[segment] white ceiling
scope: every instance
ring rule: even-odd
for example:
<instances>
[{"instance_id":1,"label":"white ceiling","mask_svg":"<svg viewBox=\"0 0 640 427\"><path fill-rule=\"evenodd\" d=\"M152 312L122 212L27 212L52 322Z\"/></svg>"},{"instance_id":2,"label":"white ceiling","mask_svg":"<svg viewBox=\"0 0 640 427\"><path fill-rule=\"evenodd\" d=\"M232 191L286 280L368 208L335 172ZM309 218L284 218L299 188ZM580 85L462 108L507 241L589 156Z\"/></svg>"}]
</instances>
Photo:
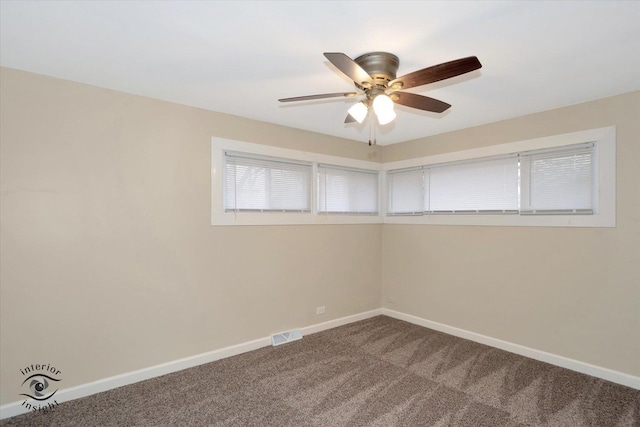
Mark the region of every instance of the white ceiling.
<instances>
[{"instance_id":1,"label":"white ceiling","mask_svg":"<svg viewBox=\"0 0 640 427\"><path fill-rule=\"evenodd\" d=\"M391 124L378 129L378 144L386 145L640 89L640 1L503 2L371 1L235 1L0 1L0 63L5 66L292 127L367 142L370 130L364 125L342 123L353 100L340 98L281 104L279 98L353 90L352 83L325 59L322 52L343 52L352 58L371 51L388 51L400 57L399 76L432 65L475 54L484 68L463 76L408 90L448 102L454 106L443 114L428 113L397 105L398 118Z\"/></svg>"}]
</instances>

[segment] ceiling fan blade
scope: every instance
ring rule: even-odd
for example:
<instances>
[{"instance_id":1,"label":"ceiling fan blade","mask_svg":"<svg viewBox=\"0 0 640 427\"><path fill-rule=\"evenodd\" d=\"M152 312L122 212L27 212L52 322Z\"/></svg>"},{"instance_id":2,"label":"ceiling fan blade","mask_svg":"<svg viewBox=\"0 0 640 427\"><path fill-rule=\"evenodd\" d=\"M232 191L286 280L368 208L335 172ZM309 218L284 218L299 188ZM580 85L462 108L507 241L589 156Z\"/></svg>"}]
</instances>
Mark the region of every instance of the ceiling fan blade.
<instances>
[{"instance_id":1,"label":"ceiling fan blade","mask_svg":"<svg viewBox=\"0 0 640 427\"><path fill-rule=\"evenodd\" d=\"M347 115L344 122L346 124L356 122L356 120L351 114L347 114Z\"/></svg>"},{"instance_id":2,"label":"ceiling fan blade","mask_svg":"<svg viewBox=\"0 0 640 427\"><path fill-rule=\"evenodd\" d=\"M441 113L451 107L451 105L442 101L432 98L416 94L405 92L395 92L390 96L395 103L418 109L432 112Z\"/></svg>"},{"instance_id":3,"label":"ceiling fan blade","mask_svg":"<svg viewBox=\"0 0 640 427\"><path fill-rule=\"evenodd\" d=\"M324 53L324 56L337 68L356 83L365 87L371 87L373 83L371 76L354 61L343 53Z\"/></svg>"},{"instance_id":4,"label":"ceiling fan blade","mask_svg":"<svg viewBox=\"0 0 640 427\"><path fill-rule=\"evenodd\" d=\"M278 101L283 102L301 101L306 100L322 99L326 98L341 97L352 97L358 94L355 92L348 92L344 93L337 93L321 94L305 96L296 97L279 99Z\"/></svg>"},{"instance_id":5,"label":"ceiling fan blade","mask_svg":"<svg viewBox=\"0 0 640 427\"><path fill-rule=\"evenodd\" d=\"M395 84L402 84L398 89L406 89L423 85L454 77L463 74L473 71L482 67L477 57L473 56L444 63L413 72L390 81L388 85L391 89Z\"/></svg>"}]
</instances>

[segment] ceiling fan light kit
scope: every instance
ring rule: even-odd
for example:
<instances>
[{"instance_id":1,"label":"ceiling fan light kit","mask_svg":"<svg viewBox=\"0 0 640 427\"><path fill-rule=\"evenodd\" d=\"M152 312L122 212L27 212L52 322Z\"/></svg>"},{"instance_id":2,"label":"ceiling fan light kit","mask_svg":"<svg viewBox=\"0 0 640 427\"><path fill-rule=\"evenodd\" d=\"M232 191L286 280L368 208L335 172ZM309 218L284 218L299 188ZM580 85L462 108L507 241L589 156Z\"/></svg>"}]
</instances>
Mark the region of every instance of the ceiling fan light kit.
<instances>
[{"instance_id":1,"label":"ceiling fan light kit","mask_svg":"<svg viewBox=\"0 0 640 427\"><path fill-rule=\"evenodd\" d=\"M461 75L478 69L482 67L477 57L473 56L460 59L425 68L400 77L396 77L399 61L396 55L386 52L374 52L363 54L354 60L343 53L331 52L323 54L334 66L353 81L355 86L362 93L356 92L332 93L279 99L280 102L287 102L339 97L353 97L364 94L365 98L350 108L344 123L351 123L355 121L362 123L373 109L380 125L386 125L395 119L394 103L426 111L441 113L448 109L451 105L433 98L408 92L400 92L400 89L408 89Z\"/></svg>"},{"instance_id":2,"label":"ceiling fan light kit","mask_svg":"<svg viewBox=\"0 0 640 427\"><path fill-rule=\"evenodd\" d=\"M375 96L372 106L380 124L381 125L385 125L389 123L395 119L396 115L394 111L394 104L390 97L383 93Z\"/></svg>"},{"instance_id":3,"label":"ceiling fan light kit","mask_svg":"<svg viewBox=\"0 0 640 427\"><path fill-rule=\"evenodd\" d=\"M358 102L351 107L348 111L348 114L355 119L358 123L362 123L368 114L368 106L363 102Z\"/></svg>"}]
</instances>

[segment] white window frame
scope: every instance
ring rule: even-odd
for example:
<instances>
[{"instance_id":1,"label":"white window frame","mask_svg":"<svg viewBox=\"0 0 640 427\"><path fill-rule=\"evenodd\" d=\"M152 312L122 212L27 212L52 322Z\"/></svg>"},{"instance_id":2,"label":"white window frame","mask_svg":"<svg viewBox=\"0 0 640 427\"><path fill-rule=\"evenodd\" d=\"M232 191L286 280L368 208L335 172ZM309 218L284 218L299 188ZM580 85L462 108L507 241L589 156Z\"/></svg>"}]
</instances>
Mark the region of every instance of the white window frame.
<instances>
[{"instance_id":1,"label":"white window frame","mask_svg":"<svg viewBox=\"0 0 640 427\"><path fill-rule=\"evenodd\" d=\"M616 130L614 126L595 129L474 149L387 163L379 163L333 156L214 137L211 141L211 225L285 225L308 224L363 224L386 223L393 224L519 226L582 227L616 227ZM593 215L485 215L481 214L467 215L422 215L418 216L386 215L386 171L521 152L549 148L560 147L594 141L595 184L594 211ZM224 150L313 162L313 192L311 213L243 212L224 212L223 202ZM380 171L378 191L379 215L363 215L317 214L317 163Z\"/></svg>"},{"instance_id":2,"label":"white window frame","mask_svg":"<svg viewBox=\"0 0 640 427\"><path fill-rule=\"evenodd\" d=\"M386 197L382 198L384 217L382 222L393 224L471 225L512 226L608 227L616 227L616 127L601 128L535 139L425 157L387 163L383 164L384 174L384 185L386 185L386 170L401 169L492 156L509 154L526 151L567 146L581 143L594 142L595 178L594 211L592 215L575 214L553 215L432 215L411 216L386 215ZM386 187L383 192L386 196Z\"/></svg>"},{"instance_id":3,"label":"white window frame","mask_svg":"<svg viewBox=\"0 0 640 427\"><path fill-rule=\"evenodd\" d=\"M315 224L378 224L383 222L382 211L383 181L383 167L381 163L320 154L228 139L213 137L211 141L211 224L227 226L238 225L292 225ZM225 212L224 205L224 151L231 151L308 162L313 163L312 176L312 208L310 212ZM378 171L378 215L330 214L318 214L317 201L318 184L316 180L319 163L351 168Z\"/></svg>"}]
</instances>

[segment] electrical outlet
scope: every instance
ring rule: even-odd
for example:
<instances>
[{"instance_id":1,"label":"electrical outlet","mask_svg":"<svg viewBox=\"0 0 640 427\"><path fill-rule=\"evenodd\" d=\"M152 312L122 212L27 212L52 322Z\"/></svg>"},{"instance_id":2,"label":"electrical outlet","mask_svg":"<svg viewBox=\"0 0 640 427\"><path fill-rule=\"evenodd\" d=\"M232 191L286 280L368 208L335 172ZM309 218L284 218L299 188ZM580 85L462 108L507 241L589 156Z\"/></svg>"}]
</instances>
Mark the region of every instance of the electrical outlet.
<instances>
[{"instance_id":1,"label":"electrical outlet","mask_svg":"<svg viewBox=\"0 0 640 427\"><path fill-rule=\"evenodd\" d=\"M321 306L316 308L316 314L319 315L324 314L325 312L325 306Z\"/></svg>"}]
</instances>

